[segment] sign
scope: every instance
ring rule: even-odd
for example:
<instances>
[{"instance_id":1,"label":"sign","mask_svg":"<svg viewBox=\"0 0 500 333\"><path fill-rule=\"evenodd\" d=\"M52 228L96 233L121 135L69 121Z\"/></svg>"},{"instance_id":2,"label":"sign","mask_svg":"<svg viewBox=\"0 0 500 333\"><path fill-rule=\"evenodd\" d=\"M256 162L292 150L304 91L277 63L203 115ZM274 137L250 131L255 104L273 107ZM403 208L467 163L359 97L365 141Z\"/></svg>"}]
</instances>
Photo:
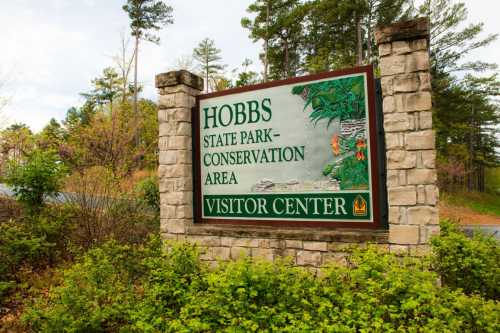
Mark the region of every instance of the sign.
<instances>
[{"instance_id":1,"label":"sign","mask_svg":"<svg viewBox=\"0 0 500 333\"><path fill-rule=\"evenodd\" d=\"M376 118L373 71L372 65L338 72L332 72L223 91L199 96L193 120L195 173L195 221L204 223L336 227L341 226L374 228L380 225L379 179L377 156Z\"/></svg>"}]
</instances>

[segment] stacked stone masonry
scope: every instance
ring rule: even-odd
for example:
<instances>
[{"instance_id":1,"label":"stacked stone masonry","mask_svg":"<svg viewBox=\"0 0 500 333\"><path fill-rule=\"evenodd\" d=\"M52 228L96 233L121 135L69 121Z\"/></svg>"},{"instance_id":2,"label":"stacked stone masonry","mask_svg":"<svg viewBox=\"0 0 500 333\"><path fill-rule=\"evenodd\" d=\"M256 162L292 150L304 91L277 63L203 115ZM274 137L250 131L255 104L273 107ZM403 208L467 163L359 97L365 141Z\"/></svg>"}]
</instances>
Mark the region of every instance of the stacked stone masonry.
<instances>
[{"instance_id":1,"label":"stacked stone masonry","mask_svg":"<svg viewBox=\"0 0 500 333\"><path fill-rule=\"evenodd\" d=\"M386 148L387 182L389 209L389 241L395 249L397 244L398 251L410 245L424 245L428 243L430 236L439 231L437 203L438 199L437 176L435 165L436 156L435 145L435 134L432 128L432 111L430 66L429 51L429 25L427 19L419 19L412 21L404 22L378 28L375 34L379 50Z\"/></svg>"},{"instance_id":2,"label":"stacked stone masonry","mask_svg":"<svg viewBox=\"0 0 500 333\"><path fill-rule=\"evenodd\" d=\"M418 256L427 252L429 236L439 231L437 205L438 191L436 185L434 134L432 130L431 97L428 45L428 25L424 19L383 27L376 31L376 37L379 47L386 147L389 212L389 230L367 230L299 228L282 228L247 226L207 225L193 223L192 113L198 95L203 88L203 80L185 70L156 75L156 86L159 90L159 168L161 207L161 232L163 239L194 242L204 248L202 259L214 263L218 260L232 260L244 256L258 257L273 260L280 257L288 257L294 264L318 269L332 262L343 263L347 252L353 247L370 244L398 253L407 253Z\"/></svg>"}]
</instances>

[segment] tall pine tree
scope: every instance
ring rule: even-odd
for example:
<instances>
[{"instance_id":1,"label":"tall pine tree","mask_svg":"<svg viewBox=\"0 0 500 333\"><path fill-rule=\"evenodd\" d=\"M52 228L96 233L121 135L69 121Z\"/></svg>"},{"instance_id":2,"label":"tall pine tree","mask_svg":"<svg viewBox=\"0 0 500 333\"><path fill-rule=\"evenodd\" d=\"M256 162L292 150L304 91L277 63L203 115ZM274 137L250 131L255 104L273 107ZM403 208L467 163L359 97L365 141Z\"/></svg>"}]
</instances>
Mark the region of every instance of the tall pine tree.
<instances>
[{"instance_id":1,"label":"tall pine tree","mask_svg":"<svg viewBox=\"0 0 500 333\"><path fill-rule=\"evenodd\" d=\"M216 76L226 67L219 62L222 60L221 53L221 49L216 48L214 40L208 38L204 38L193 51L193 57L198 63L200 70L203 75L205 79L205 91L208 93L210 86L215 87L216 83Z\"/></svg>"}]
</instances>

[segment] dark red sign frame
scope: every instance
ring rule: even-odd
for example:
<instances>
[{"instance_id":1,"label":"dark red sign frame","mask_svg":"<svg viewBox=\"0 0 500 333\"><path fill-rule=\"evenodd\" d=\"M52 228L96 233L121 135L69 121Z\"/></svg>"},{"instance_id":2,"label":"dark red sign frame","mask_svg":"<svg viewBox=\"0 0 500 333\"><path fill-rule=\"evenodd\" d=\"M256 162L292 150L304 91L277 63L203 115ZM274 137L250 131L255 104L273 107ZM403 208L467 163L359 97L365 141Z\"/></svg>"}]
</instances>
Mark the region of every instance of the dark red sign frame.
<instances>
[{"instance_id":1,"label":"dark red sign frame","mask_svg":"<svg viewBox=\"0 0 500 333\"><path fill-rule=\"evenodd\" d=\"M384 147L383 141L379 145L379 135L382 131L381 117L377 117L377 112L381 112L381 108L377 109L377 102L374 75L374 69L372 65L358 67L298 77L231 89L197 96L196 105L192 113L193 152L194 184L194 222L208 224L248 226L300 227L331 228L352 228L375 229L384 228L387 224L383 211L382 206L387 204L387 199L381 197L385 188L385 181L381 181L386 170L379 170L384 163L379 163L379 158L385 158L385 151L379 150ZM361 74L366 73L367 84L369 123L370 135L369 139L371 168L372 195L372 204L373 222L360 222L344 221L328 222L324 221L268 220L202 218L202 211L201 172L200 131L200 101L205 99L264 89L272 87L336 77L353 74Z\"/></svg>"}]
</instances>

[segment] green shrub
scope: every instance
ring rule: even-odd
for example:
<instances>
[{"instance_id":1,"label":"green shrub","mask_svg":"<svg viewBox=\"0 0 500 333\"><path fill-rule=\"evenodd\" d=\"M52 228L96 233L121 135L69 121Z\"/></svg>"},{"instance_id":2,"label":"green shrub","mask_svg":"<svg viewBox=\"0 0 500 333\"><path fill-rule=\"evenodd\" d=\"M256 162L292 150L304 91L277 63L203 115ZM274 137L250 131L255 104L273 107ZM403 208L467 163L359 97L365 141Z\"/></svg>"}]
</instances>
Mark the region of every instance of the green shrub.
<instances>
[{"instance_id":1,"label":"green shrub","mask_svg":"<svg viewBox=\"0 0 500 333\"><path fill-rule=\"evenodd\" d=\"M119 328L130 325L130 314L137 301L137 282L145 270L142 264L142 256L147 252L142 249L120 244L115 241L111 241L98 248L91 249L83 256L82 260L65 271L63 284L53 289L47 299L41 298L24 314L23 319L34 332L116 332Z\"/></svg>"},{"instance_id":2,"label":"green shrub","mask_svg":"<svg viewBox=\"0 0 500 333\"><path fill-rule=\"evenodd\" d=\"M10 221L0 223L0 304L4 303L10 290L16 286L17 279L16 275L21 267L26 266L39 267L42 263L46 263L46 259L51 249L51 244L42 236L34 235L31 231L25 224L14 221Z\"/></svg>"},{"instance_id":3,"label":"green shrub","mask_svg":"<svg viewBox=\"0 0 500 333\"><path fill-rule=\"evenodd\" d=\"M12 187L17 200L21 203L33 213L38 212L40 208L44 205L44 197L56 194L62 185L63 177L66 173L66 169L56 154L50 151L35 150L27 156L26 160L20 163L13 161L8 164L5 177L5 182Z\"/></svg>"},{"instance_id":4,"label":"green shrub","mask_svg":"<svg viewBox=\"0 0 500 333\"><path fill-rule=\"evenodd\" d=\"M152 176L145 179L138 183L136 190L139 193L140 199L157 212L159 213L160 209L160 196L158 178L154 176Z\"/></svg>"},{"instance_id":5,"label":"green shrub","mask_svg":"<svg viewBox=\"0 0 500 333\"><path fill-rule=\"evenodd\" d=\"M479 232L474 233L473 237L469 238L462 232L458 228L456 224L444 220L441 224L441 235L432 239L433 255L433 267L440 274L443 284L451 288L458 288L467 294L478 294L484 297L497 300L500 299L500 250L498 241L492 236L486 236Z\"/></svg>"},{"instance_id":6,"label":"green shrub","mask_svg":"<svg viewBox=\"0 0 500 333\"><path fill-rule=\"evenodd\" d=\"M219 267L212 269L200 262L197 249L193 245L177 244L163 252L158 238L147 247L122 245L113 242L89 251L78 264L67 270L62 285L51 290L48 299L40 299L26 312L24 319L36 332L254 332L497 332L500 328L500 304L493 300L486 300L477 295L468 296L457 290L441 287L438 282L438 275L430 270L426 261L399 257L371 249L356 252L348 258L349 265L345 267L333 266L324 270L318 278L305 269L294 267L284 261L273 263L243 259L236 262L220 263Z\"/></svg>"}]
</instances>

